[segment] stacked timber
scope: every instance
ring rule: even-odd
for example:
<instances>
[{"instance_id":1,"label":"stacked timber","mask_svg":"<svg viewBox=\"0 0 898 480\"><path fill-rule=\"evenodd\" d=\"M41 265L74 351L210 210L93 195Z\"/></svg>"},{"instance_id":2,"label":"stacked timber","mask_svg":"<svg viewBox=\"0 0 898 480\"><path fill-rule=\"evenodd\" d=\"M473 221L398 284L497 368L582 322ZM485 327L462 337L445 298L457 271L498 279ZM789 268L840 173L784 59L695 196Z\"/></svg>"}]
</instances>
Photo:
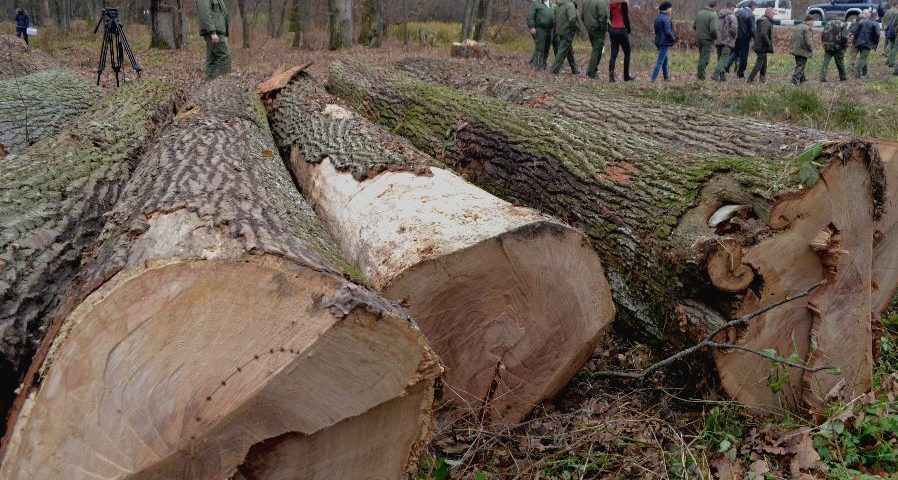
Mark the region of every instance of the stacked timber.
<instances>
[{"instance_id":1,"label":"stacked timber","mask_svg":"<svg viewBox=\"0 0 898 480\"><path fill-rule=\"evenodd\" d=\"M0 157L19 151L27 146L68 126L80 114L100 98L100 90L84 77L72 71L66 70L45 70L21 77L0 80Z\"/></svg>"},{"instance_id":2,"label":"stacked timber","mask_svg":"<svg viewBox=\"0 0 898 480\"><path fill-rule=\"evenodd\" d=\"M93 246L104 223L104 215L112 208L129 177L145 145L173 115L181 99L175 85L160 80L148 79L124 87L100 100L90 112L70 120L61 131L3 159L0 172L0 333L0 412L5 414L24 373L61 301L60 291L64 290L77 271L83 254ZM57 77L63 86L77 86L82 82L67 73ZM47 90L47 96L55 96L54 87ZM93 92L92 88L85 86L83 90Z\"/></svg>"},{"instance_id":3,"label":"stacked timber","mask_svg":"<svg viewBox=\"0 0 898 480\"><path fill-rule=\"evenodd\" d=\"M500 423L518 423L537 403L560 390L591 355L600 336L614 316L614 308L600 262L582 233L531 209L514 206L466 182L403 139L345 109L309 79L301 77L281 92L274 104L273 130L281 148L290 152L289 165L307 197L352 264L358 267L381 294L406 305L446 367L444 390L451 406L478 411L479 418Z\"/></svg>"},{"instance_id":4,"label":"stacked timber","mask_svg":"<svg viewBox=\"0 0 898 480\"><path fill-rule=\"evenodd\" d=\"M823 282L811 296L767 312L741 328L729 328L718 341L732 347L711 352L723 387L731 397L759 409L797 408L818 405L830 397L852 398L871 389L874 336L870 318L877 312L876 297L891 297L895 290L894 278L875 281L874 258L889 229L880 228L892 205L884 168L888 166L874 144L852 140L813 144L803 155L738 157L714 152L700 153L644 135L623 135L607 128L488 97L425 83L403 75L346 63L333 64L329 90L476 182L514 201L541 209L584 228L603 262L625 326L670 348L679 348L725 324L727 318L755 312ZM798 358L811 370L784 367L758 354L772 350L779 356Z\"/></svg>"},{"instance_id":5,"label":"stacked timber","mask_svg":"<svg viewBox=\"0 0 898 480\"><path fill-rule=\"evenodd\" d=\"M55 328L40 369L40 384L23 393L28 397L6 440L0 478L87 478L270 479L279 478L398 478L414 468L414 453L428 435L434 383L440 369L423 336L404 310L346 279L341 254L294 186L274 146L263 108L255 94L230 76L201 86L143 158L111 215L79 282L75 306Z\"/></svg>"}]
</instances>

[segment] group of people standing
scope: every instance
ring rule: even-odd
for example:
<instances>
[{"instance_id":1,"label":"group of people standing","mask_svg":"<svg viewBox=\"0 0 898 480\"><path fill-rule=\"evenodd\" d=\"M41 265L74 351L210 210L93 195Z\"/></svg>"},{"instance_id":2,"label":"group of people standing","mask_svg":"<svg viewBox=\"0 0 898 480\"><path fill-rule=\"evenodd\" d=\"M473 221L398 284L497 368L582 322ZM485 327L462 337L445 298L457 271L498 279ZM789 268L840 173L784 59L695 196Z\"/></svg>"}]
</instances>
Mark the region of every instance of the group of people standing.
<instances>
[{"instance_id":1,"label":"group of people standing","mask_svg":"<svg viewBox=\"0 0 898 480\"><path fill-rule=\"evenodd\" d=\"M753 0L737 10L731 1L719 10L717 0L711 0L694 18L693 28L699 54L696 77L704 81L711 62L712 53L716 50L717 57L710 78L724 83L730 70L749 83L766 81L768 56L774 53L773 30L775 10L769 7L758 20L753 13L756 5ZM877 21L877 14L874 8L846 22L844 15L825 23L822 34L823 64L818 78L825 83L830 63L835 63L841 81L848 80L849 68L857 79L868 74L869 51L876 50L882 37L886 38L886 51L889 67L895 67L894 74L898 76L898 44L895 40L898 27L898 0L891 0L890 7L883 16L882 28ZM555 6L547 0L533 0L527 22L534 41L534 51L530 62L539 70L546 69L550 47L555 46L555 59L550 69L553 74L558 74L567 60L573 74L581 73L573 52L573 41L580 28L577 6L573 0L559 0ZM619 50L624 52L624 81L635 80L630 71L631 47L629 37L631 30L627 0L579 0L581 15L592 49L586 73L590 78L596 78L607 34L611 42L611 56L609 64L609 81L616 81L615 72ZM678 43L672 19L672 3L664 0L654 21L655 44L659 53L651 75L652 82L661 75L669 81L669 49ZM807 81L805 71L809 59L813 57L815 46L812 16L806 16L803 22L793 28L789 51L796 61L791 81L797 85ZM753 49L756 55L755 63L747 77L749 53ZM849 57L848 70L845 64L846 51Z\"/></svg>"}]
</instances>

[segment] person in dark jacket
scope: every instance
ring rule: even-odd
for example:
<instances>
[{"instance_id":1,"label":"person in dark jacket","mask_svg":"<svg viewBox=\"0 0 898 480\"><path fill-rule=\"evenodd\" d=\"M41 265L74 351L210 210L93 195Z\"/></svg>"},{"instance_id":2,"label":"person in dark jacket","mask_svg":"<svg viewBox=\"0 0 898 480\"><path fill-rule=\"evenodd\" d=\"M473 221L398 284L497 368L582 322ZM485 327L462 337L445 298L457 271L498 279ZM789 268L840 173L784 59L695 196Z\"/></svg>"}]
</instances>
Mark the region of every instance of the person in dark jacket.
<instances>
[{"instance_id":1,"label":"person in dark jacket","mask_svg":"<svg viewBox=\"0 0 898 480\"><path fill-rule=\"evenodd\" d=\"M665 1L659 7L659 12L654 21L655 44L658 50L658 56L656 64L651 75L651 80L656 82L659 72L663 72L663 76L664 80L670 80L669 73L668 51L671 46L675 45L676 39L671 18L672 3Z\"/></svg>"},{"instance_id":2,"label":"person in dark jacket","mask_svg":"<svg viewBox=\"0 0 898 480\"><path fill-rule=\"evenodd\" d=\"M761 83L765 82L767 67L767 55L774 53L772 36L773 26L772 22L776 11L772 8L767 8L763 17L758 20L755 32L754 43L754 50L757 56L755 64L747 80L748 83L753 83L756 76L760 75L759 79Z\"/></svg>"},{"instance_id":3,"label":"person in dark jacket","mask_svg":"<svg viewBox=\"0 0 898 480\"><path fill-rule=\"evenodd\" d=\"M624 81L636 80L630 73L631 45L629 39L631 28L627 1L614 0L610 4L610 10L611 22L609 35L611 44L611 52L609 66L609 78L611 82L616 81L615 73L616 61L618 56L619 50L623 49L624 57L623 61L624 75Z\"/></svg>"},{"instance_id":4,"label":"person in dark jacket","mask_svg":"<svg viewBox=\"0 0 898 480\"><path fill-rule=\"evenodd\" d=\"M534 49L531 61L532 65L538 70L545 70L547 66L547 57L552 40L554 25L554 11L552 7L547 4L546 0L533 0L531 8L527 18L527 24L534 39Z\"/></svg>"},{"instance_id":5,"label":"person in dark jacket","mask_svg":"<svg viewBox=\"0 0 898 480\"><path fill-rule=\"evenodd\" d=\"M880 40L881 30L878 22L876 21L875 12L871 10L867 12L867 18L859 23L854 39L854 45L858 52L858 59L855 71L855 78L859 78L868 74L868 60L870 51L877 48Z\"/></svg>"},{"instance_id":6,"label":"person in dark jacket","mask_svg":"<svg viewBox=\"0 0 898 480\"><path fill-rule=\"evenodd\" d=\"M755 19L753 11L756 6L755 1L750 1L745 7L738 9L736 13L737 23L737 32L735 46L726 65L725 71L729 71L730 67L735 63L737 63L736 73L738 78L743 78L747 66L749 49L753 38L755 37Z\"/></svg>"},{"instance_id":7,"label":"person in dark jacket","mask_svg":"<svg viewBox=\"0 0 898 480\"><path fill-rule=\"evenodd\" d=\"M23 38L27 46L29 44L28 35L27 29L31 26L29 16L25 12L23 6L19 5L16 10L15 20L16 26L16 36Z\"/></svg>"},{"instance_id":8,"label":"person in dark jacket","mask_svg":"<svg viewBox=\"0 0 898 480\"><path fill-rule=\"evenodd\" d=\"M554 11L555 17L555 27L558 38L559 45L551 71L552 74L558 74L563 66L565 60L567 60L574 75L578 75L581 71L574 58L573 42L575 37L579 32L579 21L576 7L572 0L560 0Z\"/></svg>"}]
</instances>

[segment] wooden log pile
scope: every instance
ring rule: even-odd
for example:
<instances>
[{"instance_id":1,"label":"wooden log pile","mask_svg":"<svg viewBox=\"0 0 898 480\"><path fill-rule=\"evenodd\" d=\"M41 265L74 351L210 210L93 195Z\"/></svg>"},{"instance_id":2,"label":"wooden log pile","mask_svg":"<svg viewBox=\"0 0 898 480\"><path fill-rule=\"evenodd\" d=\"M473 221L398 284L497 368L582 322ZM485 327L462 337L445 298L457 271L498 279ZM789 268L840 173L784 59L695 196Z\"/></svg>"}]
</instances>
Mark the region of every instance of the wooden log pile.
<instances>
[{"instance_id":1,"label":"wooden log pile","mask_svg":"<svg viewBox=\"0 0 898 480\"><path fill-rule=\"evenodd\" d=\"M41 71L17 78L0 79L0 158L10 153L16 152L65 127L100 97L100 90L83 76L68 70L55 69Z\"/></svg>"},{"instance_id":2,"label":"wooden log pile","mask_svg":"<svg viewBox=\"0 0 898 480\"><path fill-rule=\"evenodd\" d=\"M399 478L413 470L415 453L429 433L434 383L440 366L407 312L348 280L342 255L294 186L274 145L263 109L255 93L232 77L224 77L201 87L143 157L105 225L99 244L85 263L72 297L73 308L51 330L36 383L24 392L25 403L17 412L5 441L0 477L11 479L56 478L176 478L180 479L263 478Z\"/></svg>"},{"instance_id":3,"label":"wooden log pile","mask_svg":"<svg viewBox=\"0 0 898 480\"><path fill-rule=\"evenodd\" d=\"M446 170L407 142L342 107L308 79L300 78L278 96L272 126L281 148L291 152L289 164L299 184L351 263L357 266L379 292L407 306L447 368L444 391L454 407L481 410L480 419L513 424L523 419L541 400L559 391L590 356L601 334L615 314L601 264L583 234L531 209L512 206Z\"/></svg>"},{"instance_id":4,"label":"wooden log pile","mask_svg":"<svg viewBox=\"0 0 898 480\"><path fill-rule=\"evenodd\" d=\"M894 279L875 279L874 258L888 231L881 224L892 215L886 170L894 161L884 161L877 146L858 139L812 144L803 155L736 156L692 151L677 144L641 135L625 135L617 130L493 98L431 84L385 70L338 62L332 65L328 88L358 109L489 190L554 215L586 231L605 266L624 324L669 348L680 348L724 323L726 318L753 312L824 282L810 297L765 313L746 327L728 330L718 341L732 346L712 352L723 389L734 398L759 409L816 407L829 397L852 398L872 387L872 316L879 314L874 289L882 299L894 295ZM776 376L782 389L770 389L771 361L754 353L772 349L781 357L797 356L810 370L787 368Z\"/></svg>"},{"instance_id":5,"label":"wooden log pile","mask_svg":"<svg viewBox=\"0 0 898 480\"><path fill-rule=\"evenodd\" d=\"M0 386L0 410L5 414L32 356L38 347L54 313L62 303L61 293L78 271L83 254L93 246L105 221L105 215L112 208L129 177L145 145L173 115L181 101L177 87L162 80L146 80L120 89L99 101L91 111L70 121L61 131L3 159L3 167L0 171L0 222L2 229L0 240ZM60 81L65 84L71 81L65 74Z\"/></svg>"}]
</instances>

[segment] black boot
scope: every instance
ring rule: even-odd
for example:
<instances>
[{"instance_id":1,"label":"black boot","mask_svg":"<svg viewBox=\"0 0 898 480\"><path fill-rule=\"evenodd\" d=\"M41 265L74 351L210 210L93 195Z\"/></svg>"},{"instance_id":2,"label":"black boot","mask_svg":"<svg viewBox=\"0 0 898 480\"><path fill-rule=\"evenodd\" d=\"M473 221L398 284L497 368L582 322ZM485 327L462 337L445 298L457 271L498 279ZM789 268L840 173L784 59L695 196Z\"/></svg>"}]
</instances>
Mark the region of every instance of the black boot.
<instances>
[{"instance_id":1,"label":"black boot","mask_svg":"<svg viewBox=\"0 0 898 480\"><path fill-rule=\"evenodd\" d=\"M613 83L616 82L615 74L616 73L612 71L610 72L609 73L609 82Z\"/></svg>"}]
</instances>

